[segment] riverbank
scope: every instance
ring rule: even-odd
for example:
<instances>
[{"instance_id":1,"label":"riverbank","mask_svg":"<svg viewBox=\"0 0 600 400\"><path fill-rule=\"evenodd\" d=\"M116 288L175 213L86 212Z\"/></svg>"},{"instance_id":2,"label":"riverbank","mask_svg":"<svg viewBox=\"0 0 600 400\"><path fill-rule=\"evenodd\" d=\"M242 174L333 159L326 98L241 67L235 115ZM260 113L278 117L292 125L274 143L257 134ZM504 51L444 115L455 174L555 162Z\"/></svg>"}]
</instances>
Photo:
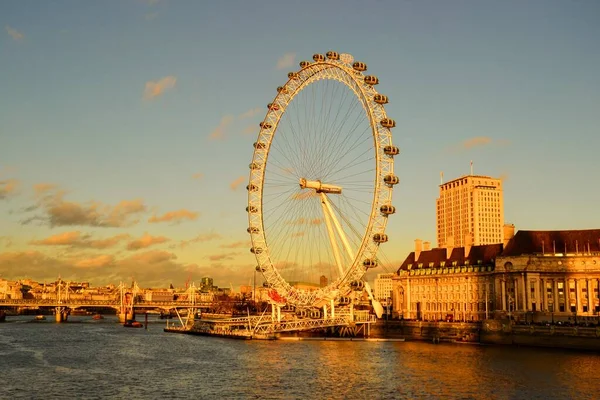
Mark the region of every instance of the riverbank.
<instances>
[{"instance_id":1,"label":"riverbank","mask_svg":"<svg viewBox=\"0 0 600 400\"><path fill-rule=\"evenodd\" d=\"M379 321L371 326L371 338L403 338L407 340L414 340L434 342L453 342L458 343L514 345L600 351L600 327L565 326L555 325L525 325L515 324L508 320L487 320L480 322L456 322L406 321L391 320L393 321Z\"/></svg>"}]
</instances>

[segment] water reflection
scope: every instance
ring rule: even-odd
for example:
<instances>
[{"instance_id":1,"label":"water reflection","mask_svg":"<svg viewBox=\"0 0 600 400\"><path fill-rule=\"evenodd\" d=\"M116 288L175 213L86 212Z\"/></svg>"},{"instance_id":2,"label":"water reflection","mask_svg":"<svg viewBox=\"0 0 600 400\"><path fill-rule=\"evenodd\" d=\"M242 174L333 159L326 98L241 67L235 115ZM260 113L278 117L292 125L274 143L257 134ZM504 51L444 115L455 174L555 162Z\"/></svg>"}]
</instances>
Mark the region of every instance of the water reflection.
<instances>
[{"instance_id":1,"label":"water reflection","mask_svg":"<svg viewBox=\"0 0 600 400\"><path fill-rule=\"evenodd\" d=\"M239 341L162 333L162 325L151 325L149 330L123 328L112 321L97 323L63 324L22 324L12 323L0 325L0 375L3 379L3 396L10 398L167 398L354 399L411 399L415 398L506 399L594 399L598 388L594 373L600 369L600 357L593 354L542 349L419 343L315 341L283 342Z\"/></svg>"}]
</instances>

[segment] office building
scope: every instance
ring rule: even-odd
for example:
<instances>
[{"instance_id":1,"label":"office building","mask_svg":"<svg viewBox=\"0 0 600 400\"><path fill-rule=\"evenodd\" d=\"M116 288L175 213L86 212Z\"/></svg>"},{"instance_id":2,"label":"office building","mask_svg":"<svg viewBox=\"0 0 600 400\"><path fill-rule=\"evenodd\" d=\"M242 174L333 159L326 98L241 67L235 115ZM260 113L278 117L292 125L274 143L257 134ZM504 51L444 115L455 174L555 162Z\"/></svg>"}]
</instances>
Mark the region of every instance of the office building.
<instances>
[{"instance_id":1,"label":"office building","mask_svg":"<svg viewBox=\"0 0 600 400\"><path fill-rule=\"evenodd\" d=\"M436 202L436 214L437 242L439 248L473 246L502 243L504 242L504 211L502 183L501 179L470 174L445 183L441 183L439 197Z\"/></svg>"}]
</instances>

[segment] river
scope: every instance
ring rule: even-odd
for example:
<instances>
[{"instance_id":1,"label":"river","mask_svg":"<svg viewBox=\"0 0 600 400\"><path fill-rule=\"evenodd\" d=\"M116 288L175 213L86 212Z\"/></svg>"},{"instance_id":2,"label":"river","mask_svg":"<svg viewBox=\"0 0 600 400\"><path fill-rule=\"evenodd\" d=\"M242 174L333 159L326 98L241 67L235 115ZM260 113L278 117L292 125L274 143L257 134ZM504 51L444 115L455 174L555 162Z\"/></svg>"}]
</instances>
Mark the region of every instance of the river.
<instances>
[{"instance_id":1,"label":"river","mask_svg":"<svg viewBox=\"0 0 600 400\"><path fill-rule=\"evenodd\" d=\"M163 333L164 321L153 320L147 328L123 328L113 316L97 322L87 317L71 317L68 323L57 324L52 321L32 322L30 317L8 317L8 322L0 324L0 398L13 399L102 399L106 398L147 399L483 399L596 399L600 390L600 356L593 353L547 349L412 342L287 341L246 341Z\"/></svg>"}]
</instances>

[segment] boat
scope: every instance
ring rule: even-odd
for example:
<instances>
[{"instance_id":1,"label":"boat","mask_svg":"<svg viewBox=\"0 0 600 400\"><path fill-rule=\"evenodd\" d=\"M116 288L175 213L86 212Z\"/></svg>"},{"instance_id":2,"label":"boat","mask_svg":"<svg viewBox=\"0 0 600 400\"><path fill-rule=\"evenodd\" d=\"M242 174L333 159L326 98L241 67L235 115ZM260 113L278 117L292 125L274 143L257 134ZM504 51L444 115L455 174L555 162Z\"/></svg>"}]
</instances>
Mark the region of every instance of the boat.
<instances>
[{"instance_id":1,"label":"boat","mask_svg":"<svg viewBox=\"0 0 600 400\"><path fill-rule=\"evenodd\" d=\"M43 315L35 315L37 316L33 319L37 321L41 321L46 320L46 317Z\"/></svg>"},{"instance_id":2,"label":"boat","mask_svg":"<svg viewBox=\"0 0 600 400\"><path fill-rule=\"evenodd\" d=\"M101 320L105 318L100 314L96 314L91 318L94 320Z\"/></svg>"},{"instance_id":3,"label":"boat","mask_svg":"<svg viewBox=\"0 0 600 400\"><path fill-rule=\"evenodd\" d=\"M142 328L144 325L141 323L137 321L128 321L122 325L125 327L138 328Z\"/></svg>"}]
</instances>

